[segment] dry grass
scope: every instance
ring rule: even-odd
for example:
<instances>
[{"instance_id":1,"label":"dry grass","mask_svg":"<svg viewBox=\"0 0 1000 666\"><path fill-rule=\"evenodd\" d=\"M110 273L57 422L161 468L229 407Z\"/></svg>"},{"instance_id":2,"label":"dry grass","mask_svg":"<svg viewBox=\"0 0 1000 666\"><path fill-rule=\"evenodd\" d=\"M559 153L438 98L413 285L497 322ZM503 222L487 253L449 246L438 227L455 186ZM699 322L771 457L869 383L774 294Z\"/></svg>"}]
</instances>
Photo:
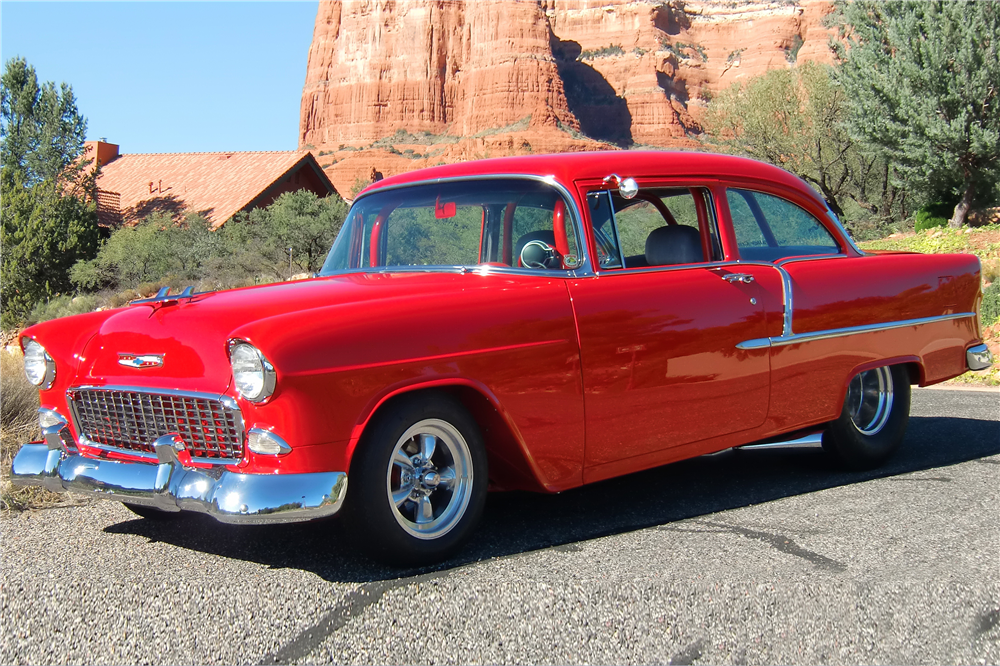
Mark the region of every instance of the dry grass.
<instances>
[{"instance_id":1,"label":"dry grass","mask_svg":"<svg viewBox=\"0 0 1000 666\"><path fill-rule=\"evenodd\" d=\"M0 508L7 510L19 510L58 503L63 498L39 487L15 487L10 482L11 463L19 447L26 442L39 439L40 435L37 419L38 399L37 389L29 383L24 375L21 357L18 353L13 354L4 349L0 349Z\"/></svg>"}]
</instances>

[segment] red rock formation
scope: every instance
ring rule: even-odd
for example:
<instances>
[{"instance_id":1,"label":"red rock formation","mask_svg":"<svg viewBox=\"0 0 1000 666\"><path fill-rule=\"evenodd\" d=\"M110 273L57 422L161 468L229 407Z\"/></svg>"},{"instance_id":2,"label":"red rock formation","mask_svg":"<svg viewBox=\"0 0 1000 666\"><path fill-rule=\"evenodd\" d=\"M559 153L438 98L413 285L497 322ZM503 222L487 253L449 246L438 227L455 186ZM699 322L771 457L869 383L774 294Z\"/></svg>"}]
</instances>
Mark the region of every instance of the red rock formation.
<instances>
[{"instance_id":1,"label":"red rock formation","mask_svg":"<svg viewBox=\"0 0 1000 666\"><path fill-rule=\"evenodd\" d=\"M830 61L829 34L821 19L831 10L831 0L801 0L797 2L646 2L638 0L537 0L320 0L302 102L299 147L315 149L339 192L350 192L357 181L366 181L373 165L387 175L442 162L511 154L640 146L698 147L699 121L711 96L737 81L805 60Z\"/></svg>"}]
</instances>

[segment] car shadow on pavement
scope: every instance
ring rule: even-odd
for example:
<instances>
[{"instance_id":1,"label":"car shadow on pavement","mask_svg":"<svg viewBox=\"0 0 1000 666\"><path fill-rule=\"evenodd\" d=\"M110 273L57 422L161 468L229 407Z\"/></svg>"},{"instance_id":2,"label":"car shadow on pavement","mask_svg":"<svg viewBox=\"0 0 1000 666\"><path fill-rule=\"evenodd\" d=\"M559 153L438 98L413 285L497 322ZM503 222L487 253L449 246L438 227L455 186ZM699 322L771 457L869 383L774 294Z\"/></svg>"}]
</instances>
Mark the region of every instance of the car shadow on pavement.
<instances>
[{"instance_id":1,"label":"car shadow on pavement","mask_svg":"<svg viewBox=\"0 0 1000 666\"><path fill-rule=\"evenodd\" d=\"M169 521L134 519L106 527L107 533L136 535L182 548L271 566L309 571L329 581L358 582L395 579L454 568L492 558L514 555L552 547L570 547L576 542L621 533L873 479L941 467L1000 454L1000 425L997 421L946 417L912 417L904 445L888 464L873 472L855 473L838 470L821 450L785 450L731 451L700 457L553 495L516 492L490 494L481 525L461 554L434 568L398 569L374 563L358 551L337 519L303 524L260 526L229 526L200 515L184 515Z\"/></svg>"}]
</instances>

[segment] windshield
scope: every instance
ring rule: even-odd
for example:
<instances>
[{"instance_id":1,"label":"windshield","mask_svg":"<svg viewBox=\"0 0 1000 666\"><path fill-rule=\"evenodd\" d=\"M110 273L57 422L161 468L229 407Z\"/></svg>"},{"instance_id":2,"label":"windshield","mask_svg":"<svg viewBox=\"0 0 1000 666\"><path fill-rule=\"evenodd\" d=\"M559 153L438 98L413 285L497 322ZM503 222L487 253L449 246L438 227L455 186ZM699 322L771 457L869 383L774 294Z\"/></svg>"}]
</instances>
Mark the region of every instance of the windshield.
<instances>
[{"instance_id":1,"label":"windshield","mask_svg":"<svg viewBox=\"0 0 1000 666\"><path fill-rule=\"evenodd\" d=\"M543 182L517 179L497 179L447 182L394 189L365 196L355 203L319 274L326 275L345 270L385 267L463 266L489 265L532 270L568 270L581 265L577 235L567 204L553 187Z\"/></svg>"}]
</instances>

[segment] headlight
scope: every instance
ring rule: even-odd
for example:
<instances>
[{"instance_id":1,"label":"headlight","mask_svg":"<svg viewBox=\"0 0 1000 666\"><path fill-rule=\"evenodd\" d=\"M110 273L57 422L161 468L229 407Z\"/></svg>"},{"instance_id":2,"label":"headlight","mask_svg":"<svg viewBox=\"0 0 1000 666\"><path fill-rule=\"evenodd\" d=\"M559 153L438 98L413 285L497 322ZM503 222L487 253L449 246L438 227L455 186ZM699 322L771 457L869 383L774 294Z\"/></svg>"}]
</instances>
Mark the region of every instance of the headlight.
<instances>
[{"instance_id":1,"label":"headlight","mask_svg":"<svg viewBox=\"0 0 1000 666\"><path fill-rule=\"evenodd\" d=\"M27 379L33 384L43 389L49 388L55 379L56 369L53 359L40 344L28 338L23 344L24 358L24 368Z\"/></svg>"},{"instance_id":2,"label":"headlight","mask_svg":"<svg viewBox=\"0 0 1000 666\"><path fill-rule=\"evenodd\" d=\"M239 340L232 340L230 344L229 352L233 374L237 390L242 397L253 402L261 402L270 397L274 390L276 381L274 368L257 348L250 344Z\"/></svg>"}]
</instances>

